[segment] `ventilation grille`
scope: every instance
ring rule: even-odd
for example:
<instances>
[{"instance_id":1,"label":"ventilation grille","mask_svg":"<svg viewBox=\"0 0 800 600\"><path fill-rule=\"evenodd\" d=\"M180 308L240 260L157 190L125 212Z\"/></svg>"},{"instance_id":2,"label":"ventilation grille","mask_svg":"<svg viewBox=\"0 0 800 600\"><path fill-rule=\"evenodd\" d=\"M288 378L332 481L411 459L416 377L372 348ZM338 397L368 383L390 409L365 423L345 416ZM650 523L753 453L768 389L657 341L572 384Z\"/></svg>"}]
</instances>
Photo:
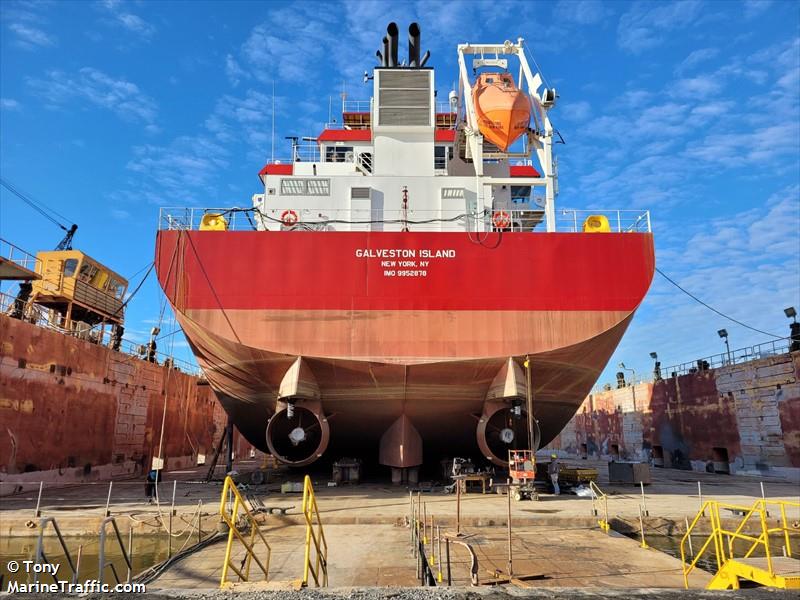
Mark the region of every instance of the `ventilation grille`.
<instances>
[{"instance_id":1,"label":"ventilation grille","mask_svg":"<svg viewBox=\"0 0 800 600\"><path fill-rule=\"evenodd\" d=\"M351 199L370 199L370 189L372 188L366 187L352 187L351 190Z\"/></svg>"},{"instance_id":2,"label":"ventilation grille","mask_svg":"<svg viewBox=\"0 0 800 600\"><path fill-rule=\"evenodd\" d=\"M431 71L392 70L390 71L380 71L379 80L378 125L404 126L431 126Z\"/></svg>"}]
</instances>

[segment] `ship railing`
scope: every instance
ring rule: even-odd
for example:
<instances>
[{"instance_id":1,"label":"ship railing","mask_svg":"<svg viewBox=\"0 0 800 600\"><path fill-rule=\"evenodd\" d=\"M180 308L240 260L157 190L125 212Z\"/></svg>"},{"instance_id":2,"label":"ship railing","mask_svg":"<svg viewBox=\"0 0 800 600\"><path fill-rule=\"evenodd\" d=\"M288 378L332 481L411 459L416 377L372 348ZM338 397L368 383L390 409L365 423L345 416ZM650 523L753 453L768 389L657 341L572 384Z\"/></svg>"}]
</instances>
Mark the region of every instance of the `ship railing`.
<instances>
[{"instance_id":1,"label":"ship railing","mask_svg":"<svg viewBox=\"0 0 800 600\"><path fill-rule=\"evenodd\" d=\"M32 272L36 272L39 261L37 257L0 237L0 256L8 261Z\"/></svg>"},{"instance_id":2,"label":"ship railing","mask_svg":"<svg viewBox=\"0 0 800 600\"><path fill-rule=\"evenodd\" d=\"M282 229L322 231L403 231L465 231L546 232L545 210L537 205L523 206L517 204L512 210L500 209L469 213L462 210L444 210L396 209L376 211L365 209L283 206L264 209L235 208L166 207L160 209L159 230L199 230L203 218L207 213L222 214L227 221L227 230ZM650 232L649 212L632 210L596 211L560 210L556 232L583 232L583 222L590 216L603 215L608 219L610 232ZM308 201L309 197L298 197L298 204Z\"/></svg>"},{"instance_id":3,"label":"ship railing","mask_svg":"<svg viewBox=\"0 0 800 600\"><path fill-rule=\"evenodd\" d=\"M348 124L336 122L326 122L323 129L330 130L366 130L371 128L371 126L368 122L360 124Z\"/></svg>"},{"instance_id":4,"label":"ship railing","mask_svg":"<svg viewBox=\"0 0 800 600\"><path fill-rule=\"evenodd\" d=\"M321 162L322 159L319 145L314 141L303 141L292 145L292 162Z\"/></svg>"},{"instance_id":5,"label":"ship railing","mask_svg":"<svg viewBox=\"0 0 800 600\"><path fill-rule=\"evenodd\" d=\"M342 113L370 113L372 101L370 100L344 100L342 104Z\"/></svg>"},{"instance_id":6,"label":"ship railing","mask_svg":"<svg viewBox=\"0 0 800 600\"><path fill-rule=\"evenodd\" d=\"M188 207L164 207L159 210L159 230L195 230L200 229L203 217L207 214L223 215L226 221L228 230L255 230L256 226L253 215L253 210L248 208L228 207L210 208Z\"/></svg>"},{"instance_id":7,"label":"ship railing","mask_svg":"<svg viewBox=\"0 0 800 600\"><path fill-rule=\"evenodd\" d=\"M584 230L584 225L589 217L603 216L607 219L609 227L612 232L627 232L650 233L651 229L650 215L649 211L635 210L598 209L590 210L581 210L565 208L556 210L556 230L564 232L580 232Z\"/></svg>"},{"instance_id":8,"label":"ship railing","mask_svg":"<svg viewBox=\"0 0 800 600\"><path fill-rule=\"evenodd\" d=\"M79 321L72 321L73 328L69 329L59 326L57 320L59 315L39 305L31 304L24 308L23 321L39 327L88 341L94 344L110 347L112 346L113 331L110 327L104 328L97 326L93 327ZM202 376L202 369L197 365L162 352L156 351L154 358L158 364L170 366L188 374L196 376ZM147 344L125 339L121 339L119 351L125 354L143 359L147 354ZM16 296L0 292L0 314L11 314L17 306Z\"/></svg>"},{"instance_id":9,"label":"ship railing","mask_svg":"<svg viewBox=\"0 0 800 600\"><path fill-rule=\"evenodd\" d=\"M666 378L691 374L706 370L725 367L788 353L792 341L790 337L780 339L772 340L756 345L737 349L670 366L661 369L661 377Z\"/></svg>"},{"instance_id":10,"label":"ship railing","mask_svg":"<svg viewBox=\"0 0 800 600\"><path fill-rule=\"evenodd\" d=\"M344 100L342 104L342 113L370 113L372 109L372 100ZM437 114L454 114L456 111L449 102L440 102L435 102L435 110Z\"/></svg>"}]
</instances>

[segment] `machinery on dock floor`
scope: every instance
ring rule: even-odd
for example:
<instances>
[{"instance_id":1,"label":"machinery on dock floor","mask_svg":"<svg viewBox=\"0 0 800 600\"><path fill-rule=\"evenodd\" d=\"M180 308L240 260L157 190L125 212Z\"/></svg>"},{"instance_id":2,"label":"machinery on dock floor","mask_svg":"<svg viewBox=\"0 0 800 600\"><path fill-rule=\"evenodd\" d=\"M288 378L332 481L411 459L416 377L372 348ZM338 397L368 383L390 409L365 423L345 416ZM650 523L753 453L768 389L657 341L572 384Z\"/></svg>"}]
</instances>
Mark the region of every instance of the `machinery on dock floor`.
<instances>
[{"instance_id":1,"label":"machinery on dock floor","mask_svg":"<svg viewBox=\"0 0 800 600\"><path fill-rule=\"evenodd\" d=\"M535 486L536 466L535 452L532 450L509 450L509 476L511 480L509 492L516 501L520 501L524 499L529 499L538 500L538 494Z\"/></svg>"}]
</instances>

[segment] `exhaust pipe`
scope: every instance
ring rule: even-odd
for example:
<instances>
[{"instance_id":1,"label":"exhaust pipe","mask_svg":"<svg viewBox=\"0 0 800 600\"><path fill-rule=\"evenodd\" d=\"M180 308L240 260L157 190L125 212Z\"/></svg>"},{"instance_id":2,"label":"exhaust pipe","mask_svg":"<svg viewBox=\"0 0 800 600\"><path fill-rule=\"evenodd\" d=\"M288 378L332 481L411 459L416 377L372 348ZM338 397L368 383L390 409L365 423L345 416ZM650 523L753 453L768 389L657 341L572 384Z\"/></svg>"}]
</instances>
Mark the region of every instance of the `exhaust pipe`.
<instances>
[{"instance_id":1,"label":"exhaust pipe","mask_svg":"<svg viewBox=\"0 0 800 600\"><path fill-rule=\"evenodd\" d=\"M409 67L414 68L419 67L420 55L420 26L415 22L409 26L408 33L408 61Z\"/></svg>"},{"instance_id":2,"label":"exhaust pipe","mask_svg":"<svg viewBox=\"0 0 800 600\"><path fill-rule=\"evenodd\" d=\"M424 55L420 64L419 67L422 68L424 67L430 57L430 52L428 49Z\"/></svg>"},{"instance_id":3,"label":"exhaust pipe","mask_svg":"<svg viewBox=\"0 0 800 600\"><path fill-rule=\"evenodd\" d=\"M398 25L392 21L387 28L387 32L389 39L389 52L388 67L393 68L398 67L398 54L399 32Z\"/></svg>"},{"instance_id":4,"label":"exhaust pipe","mask_svg":"<svg viewBox=\"0 0 800 600\"><path fill-rule=\"evenodd\" d=\"M384 36L382 42L382 64L381 62L382 67L388 67L389 65L390 54L389 47L389 41L388 37Z\"/></svg>"}]
</instances>

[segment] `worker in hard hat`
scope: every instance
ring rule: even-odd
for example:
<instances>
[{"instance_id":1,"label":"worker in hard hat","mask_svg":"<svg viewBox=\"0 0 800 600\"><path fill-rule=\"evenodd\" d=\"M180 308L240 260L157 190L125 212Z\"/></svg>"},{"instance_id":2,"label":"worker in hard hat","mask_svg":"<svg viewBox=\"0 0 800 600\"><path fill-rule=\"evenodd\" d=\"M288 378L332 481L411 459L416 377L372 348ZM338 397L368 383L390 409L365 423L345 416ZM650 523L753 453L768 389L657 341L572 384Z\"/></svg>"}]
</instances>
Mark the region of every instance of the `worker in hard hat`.
<instances>
[{"instance_id":1,"label":"worker in hard hat","mask_svg":"<svg viewBox=\"0 0 800 600\"><path fill-rule=\"evenodd\" d=\"M550 477L554 490L554 495L560 495L560 490L558 482L559 474L561 466L559 462L556 454L551 454L551 461L548 466L548 473Z\"/></svg>"}]
</instances>

